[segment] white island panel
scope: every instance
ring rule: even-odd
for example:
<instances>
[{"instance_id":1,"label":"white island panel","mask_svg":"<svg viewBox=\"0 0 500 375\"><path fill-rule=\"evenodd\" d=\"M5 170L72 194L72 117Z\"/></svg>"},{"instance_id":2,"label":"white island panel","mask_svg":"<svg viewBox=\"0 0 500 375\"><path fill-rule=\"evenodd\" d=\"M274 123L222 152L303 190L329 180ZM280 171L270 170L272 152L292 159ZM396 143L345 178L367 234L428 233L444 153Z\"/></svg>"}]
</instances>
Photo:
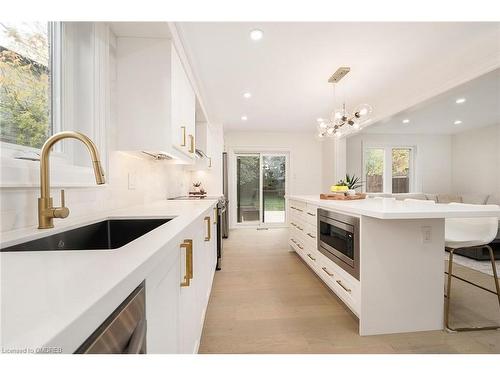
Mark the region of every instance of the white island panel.
<instances>
[{"instance_id":1,"label":"white island panel","mask_svg":"<svg viewBox=\"0 0 500 375\"><path fill-rule=\"evenodd\" d=\"M444 219L394 220L388 221L362 216L361 223L360 273L361 285L361 307L359 331L361 335L385 334L403 332L438 330L443 328L444 284ZM423 229L432 231L430 241L423 242Z\"/></svg>"}]
</instances>

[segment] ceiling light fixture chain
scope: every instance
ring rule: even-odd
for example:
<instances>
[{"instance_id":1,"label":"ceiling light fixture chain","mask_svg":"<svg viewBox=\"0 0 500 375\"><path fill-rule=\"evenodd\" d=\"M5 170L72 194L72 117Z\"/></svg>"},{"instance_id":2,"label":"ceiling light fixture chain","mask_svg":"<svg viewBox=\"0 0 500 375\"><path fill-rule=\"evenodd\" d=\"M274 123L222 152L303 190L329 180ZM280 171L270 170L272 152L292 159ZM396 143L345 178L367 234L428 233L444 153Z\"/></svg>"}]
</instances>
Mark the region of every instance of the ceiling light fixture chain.
<instances>
[{"instance_id":1,"label":"ceiling light fixture chain","mask_svg":"<svg viewBox=\"0 0 500 375\"><path fill-rule=\"evenodd\" d=\"M329 78L328 82L332 84L333 88L333 106L334 110L331 114L329 119L325 119L319 118L318 134L320 138L327 137L339 136L341 128L346 125L355 129L359 128L361 121L366 122L372 111L372 107L367 104L363 104L356 107L352 113L347 112L345 96L341 109L336 109L336 84L350 71L350 67L341 67Z\"/></svg>"}]
</instances>

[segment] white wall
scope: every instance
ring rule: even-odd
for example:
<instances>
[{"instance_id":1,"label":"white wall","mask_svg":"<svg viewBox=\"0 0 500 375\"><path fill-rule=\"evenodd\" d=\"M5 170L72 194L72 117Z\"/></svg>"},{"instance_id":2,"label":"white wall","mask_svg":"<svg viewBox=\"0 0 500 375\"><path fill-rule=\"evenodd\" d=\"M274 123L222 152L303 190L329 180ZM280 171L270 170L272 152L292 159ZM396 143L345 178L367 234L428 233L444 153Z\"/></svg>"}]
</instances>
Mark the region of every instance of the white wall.
<instances>
[{"instance_id":1,"label":"white wall","mask_svg":"<svg viewBox=\"0 0 500 375\"><path fill-rule=\"evenodd\" d=\"M379 134L365 134L361 133L347 139L346 153L347 161L347 173L354 174L358 176L362 176L362 162L363 144L394 145L416 146L416 180L415 186L417 192L442 193L446 193L450 192L452 184L452 153L451 136L447 135L396 134L385 135Z\"/></svg>"},{"instance_id":2,"label":"white wall","mask_svg":"<svg viewBox=\"0 0 500 375\"><path fill-rule=\"evenodd\" d=\"M453 157L452 168L452 192L469 193L492 194L500 195L500 124L471 130L456 134L452 136L452 153Z\"/></svg>"},{"instance_id":3,"label":"white wall","mask_svg":"<svg viewBox=\"0 0 500 375\"><path fill-rule=\"evenodd\" d=\"M321 141L322 161L322 175L321 192L327 192L330 190L330 186L334 184L337 180L337 175L336 177L337 170L336 159L337 161L336 153L337 149L336 144L336 140L333 138L327 138ZM345 156L343 159L345 160Z\"/></svg>"},{"instance_id":4,"label":"white wall","mask_svg":"<svg viewBox=\"0 0 500 375\"><path fill-rule=\"evenodd\" d=\"M112 152L109 156L109 167L106 171L107 184L103 186L81 187L82 188L73 187L65 188L66 196L66 204L69 208L71 217L77 217L124 207L151 202L169 197L186 194L190 181L190 174L185 172L182 166L165 164L166 162L143 159L120 152ZM40 193L38 187L28 188L10 188L0 189L1 205L0 215L1 221L0 232L37 225L37 200ZM133 190L128 190L128 177L129 173L135 174L136 186ZM55 204L59 205L59 189L53 188L51 192ZM59 220L55 219L55 226Z\"/></svg>"},{"instance_id":5,"label":"white wall","mask_svg":"<svg viewBox=\"0 0 500 375\"><path fill-rule=\"evenodd\" d=\"M286 152L289 154L289 170L287 174L287 194L317 194L321 191L322 177L322 145L312 133L300 133L294 132L290 133L278 132L228 132L224 134L225 145L225 149L228 153L228 167L229 199L230 203L229 218L232 227L234 223L236 200L234 191L235 181L235 172L234 174L235 163L234 153L239 151Z\"/></svg>"}]
</instances>

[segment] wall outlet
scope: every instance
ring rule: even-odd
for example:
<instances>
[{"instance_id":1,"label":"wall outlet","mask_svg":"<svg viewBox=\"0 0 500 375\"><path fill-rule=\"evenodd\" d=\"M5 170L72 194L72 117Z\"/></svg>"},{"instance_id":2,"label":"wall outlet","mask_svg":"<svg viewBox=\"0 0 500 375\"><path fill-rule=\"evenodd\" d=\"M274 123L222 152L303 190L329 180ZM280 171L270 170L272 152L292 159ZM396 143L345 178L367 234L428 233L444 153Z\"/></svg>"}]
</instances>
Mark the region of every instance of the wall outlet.
<instances>
[{"instance_id":1,"label":"wall outlet","mask_svg":"<svg viewBox=\"0 0 500 375\"><path fill-rule=\"evenodd\" d=\"M429 226L424 226L421 228L422 234L422 243L431 243L432 241L432 228Z\"/></svg>"},{"instance_id":2,"label":"wall outlet","mask_svg":"<svg viewBox=\"0 0 500 375\"><path fill-rule=\"evenodd\" d=\"M132 172L128 173L128 189L131 190L135 190L136 188L136 174L135 172Z\"/></svg>"}]
</instances>

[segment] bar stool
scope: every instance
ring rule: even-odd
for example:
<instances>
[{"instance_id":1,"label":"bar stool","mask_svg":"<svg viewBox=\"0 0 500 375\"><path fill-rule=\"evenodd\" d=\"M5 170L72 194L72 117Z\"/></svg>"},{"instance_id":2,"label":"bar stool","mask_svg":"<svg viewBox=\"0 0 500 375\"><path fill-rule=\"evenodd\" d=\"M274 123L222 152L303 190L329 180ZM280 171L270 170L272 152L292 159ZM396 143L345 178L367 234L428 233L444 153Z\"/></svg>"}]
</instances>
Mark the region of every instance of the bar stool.
<instances>
[{"instance_id":1,"label":"bar stool","mask_svg":"<svg viewBox=\"0 0 500 375\"><path fill-rule=\"evenodd\" d=\"M500 288L496 268L494 254L492 249L488 244L495 239L498 229L498 217L480 218L445 219L445 247L449 252L449 257L448 272L444 273L448 275L448 281L445 306L445 325L446 329L452 332L461 331L492 330L500 328L500 326L466 327L452 328L449 323L452 278L456 278L493 294L497 295L499 306L500 308ZM455 250L460 249L466 250L478 247L485 248L489 250L496 290L496 292L453 274L453 255ZM460 203L450 203L450 205L464 205Z\"/></svg>"}]
</instances>

